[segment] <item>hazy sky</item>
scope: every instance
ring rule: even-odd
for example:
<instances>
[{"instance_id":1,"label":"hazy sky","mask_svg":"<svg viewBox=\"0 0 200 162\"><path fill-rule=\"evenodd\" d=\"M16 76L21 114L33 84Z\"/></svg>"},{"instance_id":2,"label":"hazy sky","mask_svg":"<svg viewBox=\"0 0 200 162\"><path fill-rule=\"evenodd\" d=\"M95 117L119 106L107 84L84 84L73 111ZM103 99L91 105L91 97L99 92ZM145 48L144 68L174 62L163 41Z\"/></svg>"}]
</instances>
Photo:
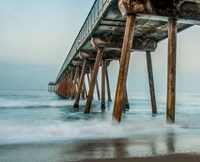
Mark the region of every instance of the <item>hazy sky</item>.
<instances>
[{"instance_id":1,"label":"hazy sky","mask_svg":"<svg viewBox=\"0 0 200 162\"><path fill-rule=\"evenodd\" d=\"M0 89L47 89L47 85L50 80L54 81L67 54L75 38L87 15L94 1L95 0L80 0L76 1L64 0L0 0L0 18L1 22L0 29ZM184 92L200 92L200 26L195 26L183 32L178 35L177 62L177 91ZM146 62L145 54L136 52L131 55L131 60L128 79L128 86L129 92L140 91L147 91L148 89ZM159 44L156 52L152 53L152 58L155 78L155 85L156 91L166 91L167 44L167 40L166 40ZM112 82L112 90L114 90L118 71L118 62L113 62L109 68L109 71L112 71L110 78Z\"/></svg>"},{"instance_id":2,"label":"hazy sky","mask_svg":"<svg viewBox=\"0 0 200 162\"><path fill-rule=\"evenodd\" d=\"M66 0L0 0L0 18L1 22L0 29L0 89L46 89L48 82L52 80L54 81L67 54L67 53L71 46L91 7L94 1L95 0L85 0L87 1L80 0L76 1Z\"/></svg>"}]
</instances>

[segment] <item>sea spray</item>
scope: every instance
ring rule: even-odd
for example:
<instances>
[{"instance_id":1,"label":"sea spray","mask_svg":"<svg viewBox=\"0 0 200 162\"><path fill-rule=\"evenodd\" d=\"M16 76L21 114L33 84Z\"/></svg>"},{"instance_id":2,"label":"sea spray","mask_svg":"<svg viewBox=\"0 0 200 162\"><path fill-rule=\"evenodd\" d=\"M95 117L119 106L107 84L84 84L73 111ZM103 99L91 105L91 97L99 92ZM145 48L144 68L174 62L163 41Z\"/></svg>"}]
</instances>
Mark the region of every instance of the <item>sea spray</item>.
<instances>
[{"instance_id":1,"label":"sea spray","mask_svg":"<svg viewBox=\"0 0 200 162\"><path fill-rule=\"evenodd\" d=\"M112 119L113 101L106 104L107 107L105 112L101 112L99 101L93 101L91 112L89 115L83 113L84 111L85 100L81 100L79 112L74 112L73 105L73 101L63 100L56 95L40 91L36 92L28 91L20 92L19 96L15 98L19 92L15 91L9 91L9 93L4 92L0 92L0 146L4 145L23 144L32 144L36 143L41 144L43 143L72 142L76 145L81 142L90 141L91 142L96 140L117 141L124 138L129 154L130 154L137 150L143 149L149 151L153 145L157 151L166 152L167 150L180 152L188 149L193 151L197 151L200 144L199 136L200 132L200 128L198 124L200 121L199 117L200 113L200 102L195 102L195 106L193 101L199 101L198 94L185 94L178 96L177 104L176 125L170 125L166 124L165 109L165 96L159 95L157 102L158 106L158 115L154 117L151 115L150 101L147 97L143 97L142 93L134 93L129 96L130 110L122 115L122 122L118 125L112 125ZM113 147L112 143L109 147ZM149 96L145 94L144 96Z\"/></svg>"}]
</instances>

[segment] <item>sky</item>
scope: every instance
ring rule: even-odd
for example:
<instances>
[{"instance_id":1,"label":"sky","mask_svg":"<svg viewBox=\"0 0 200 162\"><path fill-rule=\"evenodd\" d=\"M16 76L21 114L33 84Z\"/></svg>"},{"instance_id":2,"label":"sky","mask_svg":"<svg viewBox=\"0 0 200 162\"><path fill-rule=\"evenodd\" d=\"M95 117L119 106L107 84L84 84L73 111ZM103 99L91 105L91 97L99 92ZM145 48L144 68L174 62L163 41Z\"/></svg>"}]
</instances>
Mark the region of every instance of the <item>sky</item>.
<instances>
[{"instance_id":1,"label":"sky","mask_svg":"<svg viewBox=\"0 0 200 162\"><path fill-rule=\"evenodd\" d=\"M0 89L22 89L45 90L49 81L54 81L70 48L86 17L94 1L94 0L75 1L65 0L0 0L0 18L1 22L0 29ZM200 92L200 44L200 26L195 26L183 32L178 34L177 43L177 92ZM139 52L133 52L131 56L129 72L127 82L128 92L141 92L148 91L148 80L145 53ZM167 39L158 44L158 47L152 55L155 86L156 91L161 92L166 91L167 83ZM116 83L118 72L118 62L112 62L109 68L112 92L115 90Z\"/></svg>"}]
</instances>

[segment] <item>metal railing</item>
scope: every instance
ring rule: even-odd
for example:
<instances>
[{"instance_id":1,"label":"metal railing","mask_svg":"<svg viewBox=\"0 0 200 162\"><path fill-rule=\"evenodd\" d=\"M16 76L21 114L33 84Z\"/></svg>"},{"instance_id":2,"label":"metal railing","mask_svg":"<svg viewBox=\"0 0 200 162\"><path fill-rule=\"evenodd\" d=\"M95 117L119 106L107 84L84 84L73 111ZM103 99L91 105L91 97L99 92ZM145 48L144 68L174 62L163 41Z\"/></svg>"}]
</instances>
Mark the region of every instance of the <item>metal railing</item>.
<instances>
[{"instance_id":1,"label":"metal railing","mask_svg":"<svg viewBox=\"0 0 200 162\"><path fill-rule=\"evenodd\" d=\"M70 63L73 58L78 52L81 47L93 31L101 18L106 12L110 7L116 0L95 0L95 1L86 19L77 36L66 58L60 70L56 79L56 83L66 69L68 64Z\"/></svg>"}]
</instances>

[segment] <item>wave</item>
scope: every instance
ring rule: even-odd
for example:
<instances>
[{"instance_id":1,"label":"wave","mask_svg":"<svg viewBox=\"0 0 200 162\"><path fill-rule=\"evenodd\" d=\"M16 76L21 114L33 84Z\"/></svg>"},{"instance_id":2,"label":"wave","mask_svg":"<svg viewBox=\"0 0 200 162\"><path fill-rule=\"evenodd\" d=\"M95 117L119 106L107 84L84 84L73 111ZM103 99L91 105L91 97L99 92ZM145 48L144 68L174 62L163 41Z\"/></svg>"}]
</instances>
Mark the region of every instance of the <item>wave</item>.
<instances>
[{"instance_id":1,"label":"wave","mask_svg":"<svg viewBox=\"0 0 200 162\"><path fill-rule=\"evenodd\" d=\"M0 99L0 108L37 108L54 107L59 107L68 106L73 104L73 101L59 100L49 101L51 100L44 101L40 100L42 101L30 100L18 100L14 101L5 99Z\"/></svg>"},{"instance_id":2,"label":"wave","mask_svg":"<svg viewBox=\"0 0 200 162\"><path fill-rule=\"evenodd\" d=\"M46 142L50 142L63 140L68 141L66 140L95 139L123 138L133 136L140 136L143 134L150 134L159 130L160 133L165 131L161 131L161 127L155 128L151 127L150 125L146 126L143 124L139 124L134 126L130 123L126 123L122 125L115 126L111 124L110 118L105 120L107 121L103 121L99 119L94 119L86 120L82 119L76 120L72 120L67 122L54 120L44 121L37 121L33 122L28 120L21 123L17 123L13 121L1 121L0 128L1 133L0 134L0 144L8 144L25 143Z\"/></svg>"},{"instance_id":3,"label":"wave","mask_svg":"<svg viewBox=\"0 0 200 162\"><path fill-rule=\"evenodd\" d=\"M126 122L123 122L119 125L115 125L111 124L111 117L110 115L103 118L91 118L86 115L82 113L69 113L70 120L65 121L49 119L47 120L27 120L20 122L9 120L1 120L0 125L0 145L11 144L38 143L37 142L41 143L62 141L85 140L111 139L128 138L140 138L146 140L151 137L154 138L161 138L166 137L170 134L174 134L174 136L185 134L190 135L190 130L196 131L198 135L200 131L199 126L175 125L166 125L165 119L157 118L152 119L151 117L139 117L126 117ZM144 120L141 123L141 118ZM136 122L138 124L132 124Z\"/></svg>"}]
</instances>

